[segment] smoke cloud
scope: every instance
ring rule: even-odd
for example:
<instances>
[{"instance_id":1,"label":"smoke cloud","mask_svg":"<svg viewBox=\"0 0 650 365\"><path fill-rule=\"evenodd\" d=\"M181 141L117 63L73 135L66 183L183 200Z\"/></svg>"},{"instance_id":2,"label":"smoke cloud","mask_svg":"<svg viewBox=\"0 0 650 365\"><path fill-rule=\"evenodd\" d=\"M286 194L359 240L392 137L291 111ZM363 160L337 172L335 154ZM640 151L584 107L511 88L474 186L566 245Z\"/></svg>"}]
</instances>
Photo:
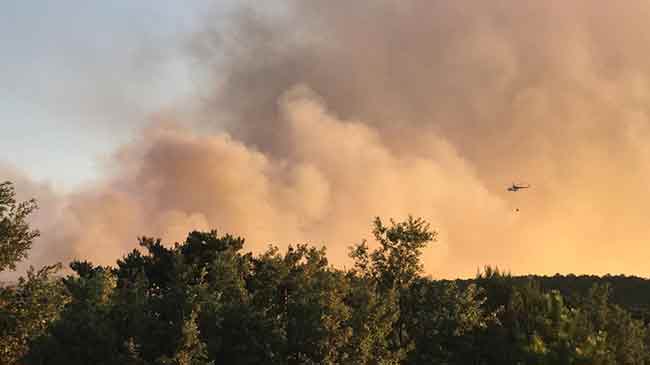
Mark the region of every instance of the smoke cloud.
<instances>
[{"instance_id":1,"label":"smoke cloud","mask_svg":"<svg viewBox=\"0 0 650 365\"><path fill-rule=\"evenodd\" d=\"M347 247L368 236L373 216L403 218L410 214L426 218L440 233L440 240L425 252L426 271L438 277L469 276L485 264L495 264L518 273L623 273L649 276L647 242L650 237L650 146L650 55L648 51L650 3L642 1L612 2L591 0L530 2L507 0L480 3L469 1L284 1L279 3L277 11L239 10L226 28L197 34L193 50L205 78L202 87L209 92L204 105L192 113L159 113L135 141L122 147L115 155L106 181L58 198L57 210L39 243L48 260L77 257L108 265L135 245L137 235L154 235L171 242L182 239L188 230L214 228L246 237L249 249L260 250L271 244L307 242L326 245L334 264L346 265ZM509 194L505 189L512 182L532 183L531 189Z\"/></svg>"}]
</instances>

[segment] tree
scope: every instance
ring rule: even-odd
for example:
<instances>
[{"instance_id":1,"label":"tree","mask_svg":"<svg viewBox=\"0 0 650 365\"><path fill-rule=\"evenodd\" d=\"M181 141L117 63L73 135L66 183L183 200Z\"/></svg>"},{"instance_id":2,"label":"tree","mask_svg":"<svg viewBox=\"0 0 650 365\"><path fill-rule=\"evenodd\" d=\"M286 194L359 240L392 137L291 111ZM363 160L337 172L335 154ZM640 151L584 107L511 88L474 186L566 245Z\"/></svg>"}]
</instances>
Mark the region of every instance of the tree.
<instances>
[{"instance_id":1,"label":"tree","mask_svg":"<svg viewBox=\"0 0 650 365\"><path fill-rule=\"evenodd\" d=\"M27 221L28 217L37 209L37 202L33 199L22 202L17 202L15 195L15 191L12 183L8 182L0 183L0 272L8 269L15 270L17 263L27 257L28 250L31 248L33 240L40 235L38 230L32 229Z\"/></svg>"},{"instance_id":2,"label":"tree","mask_svg":"<svg viewBox=\"0 0 650 365\"><path fill-rule=\"evenodd\" d=\"M352 310L348 321L353 333L346 350L349 357L348 364L387 365L399 364L404 354L392 348L390 339L393 328L399 317L398 302L394 291L388 291L380 290L376 274L371 262L368 247L364 242L352 248L349 255L354 261L354 267L347 272L350 289L346 302Z\"/></svg>"},{"instance_id":3,"label":"tree","mask_svg":"<svg viewBox=\"0 0 650 365\"><path fill-rule=\"evenodd\" d=\"M475 364L480 357L477 344L481 338L487 326L495 323L495 319L492 313L487 312L484 307L485 300L485 292L473 283L464 288L459 288L456 282L438 281L422 278L413 283L408 297L407 312L401 314L410 318L406 323L409 335L415 343L415 348L408 355L408 363L415 364L428 364L432 363L449 364Z\"/></svg>"},{"instance_id":4,"label":"tree","mask_svg":"<svg viewBox=\"0 0 650 365\"><path fill-rule=\"evenodd\" d=\"M622 364L629 365L646 363L650 361L647 342L648 330L642 321L632 318L631 314L619 306L610 303L611 289L609 285L596 285L591 286L586 296L580 298L581 316L581 325L585 344L583 352L599 360L600 364Z\"/></svg>"},{"instance_id":5,"label":"tree","mask_svg":"<svg viewBox=\"0 0 650 365\"><path fill-rule=\"evenodd\" d=\"M62 279L51 279L57 266L32 271L15 286L0 288L0 363L48 364L53 363L147 365L261 364L279 365L306 364L377 365L428 364L641 365L650 364L648 325L626 309L610 302L610 287L597 285L590 289L565 291L545 287L534 277L514 277L489 267L474 280L434 280L422 276L421 250L437 237L425 221L409 217L407 221L384 224L378 217L373 224L377 248L372 251L364 241L349 252L355 266L348 270L335 269L328 262L325 249L299 244L282 252L275 246L258 255L242 252L243 238L209 232L191 232L184 242L168 246L153 238L141 238L140 247L122 258L115 268L95 266L90 262L75 261L69 265L76 274Z\"/></svg>"},{"instance_id":6,"label":"tree","mask_svg":"<svg viewBox=\"0 0 650 365\"><path fill-rule=\"evenodd\" d=\"M423 266L420 260L423 248L429 243L436 240L437 232L430 229L430 224L420 218L409 217L405 222L396 222L391 219L390 226L386 226L379 217L375 217L373 233L380 246L377 250L373 251L370 256L373 268L378 280L384 289L396 289L401 290L406 288L423 272Z\"/></svg>"},{"instance_id":7,"label":"tree","mask_svg":"<svg viewBox=\"0 0 650 365\"><path fill-rule=\"evenodd\" d=\"M125 344L120 339L111 316L114 304L113 295L116 281L115 276L110 269L92 266L87 263L81 263L73 262L70 266L77 270L77 276L69 276L63 281L71 298L63 310L59 319L51 323L47 333L33 341L28 352L25 357L25 364L56 364L63 363L72 365L81 364L107 364L125 363L127 358Z\"/></svg>"},{"instance_id":8,"label":"tree","mask_svg":"<svg viewBox=\"0 0 650 365\"><path fill-rule=\"evenodd\" d=\"M113 297L113 305L110 313L120 344L126 344L126 352L133 362L137 362L187 365L208 363L207 358L206 346L201 337L197 322L202 303L206 300L207 288L205 270L199 263L193 263L182 255L182 244L167 248L160 241L149 238L140 238L140 246L146 249L146 253L134 250L118 262L118 268L113 271L117 279ZM213 305L218 306L218 298L208 298L213 301Z\"/></svg>"},{"instance_id":9,"label":"tree","mask_svg":"<svg viewBox=\"0 0 650 365\"><path fill-rule=\"evenodd\" d=\"M30 267L27 273L27 277L21 277L17 284L0 287L0 364L14 364L28 351L30 341L44 334L48 326L57 319L67 299L62 283L52 277L60 268L59 264L45 267L37 271ZM33 241L39 234L37 230L31 228L28 222L29 215L38 207L34 199L22 202L17 202L13 185L9 182L0 183L0 272L8 269L15 270L17 263L26 258Z\"/></svg>"},{"instance_id":10,"label":"tree","mask_svg":"<svg viewBox=\"0 0 650 365\"><path fill-rule=\"evenodd\" d=\"M288 350L288 364L320 364L329 365L345 363L348 355L343 350L348 343L351 336L351 331L347 324L350 314L350 308L345 304L344 300L349 290L344 273L329 267L324 248L319 249L305 245L299 245L295 248L290 246L284 258L284 262L288 268L288 273L282 285L286 307Z\"/></svg>"},{"instance_id":11,"label":"tree","mask_svg":"<svg viewBox=\"0 0 650 365\"><path fill-rule=\"evenodd\" d=\"M167 365L206 365L214 363L209 361L208 362L206 346L201 340L199 331L196 322L196 312L192 311L189 316L189 318L184 319L182 323L180 340L177 345L171 357L167 356L163 356L160 360L161 363Z\"/></svg>"},{"instance_id":12,"label":"tree","mask_svg":"<svg viewBox=\"0 0 650 365\"><path fill-rule=\"evenodd\" d=\"M21 277L16 285L0 288L0 364L14 364L27 352L30 341L46 333L48 326L57 319L68 298L63 289L61 281L51 277L60 269L60 265L54 265L45 267L37 271L30 269L27 273L27 277Z\"/></svg>"},{"instance_id":13,"label":"tree","mask_svg":"<svg viewBox=\"0 0 650 365\"><path fill-rule=\"evenodd\" d=\"M430 225L425 220L409 216L407 220L402 222L396 222L391 219L389 226L385 225L379 217L375 218L373 233L379 246L375 251L370 252L365 241L352 248L351 256L355 261L355 268L366 277L375 282L379 295L396 301L397 305L392 316L396 317L389 339L391 348L398 358L404 358L412 348L413 344L408 338L405 313L408 293L411 285L423 273L423 266L420 260L423 248L429 243L436 240L438 232L430 230Z\"/></svg>"}]
</instances>

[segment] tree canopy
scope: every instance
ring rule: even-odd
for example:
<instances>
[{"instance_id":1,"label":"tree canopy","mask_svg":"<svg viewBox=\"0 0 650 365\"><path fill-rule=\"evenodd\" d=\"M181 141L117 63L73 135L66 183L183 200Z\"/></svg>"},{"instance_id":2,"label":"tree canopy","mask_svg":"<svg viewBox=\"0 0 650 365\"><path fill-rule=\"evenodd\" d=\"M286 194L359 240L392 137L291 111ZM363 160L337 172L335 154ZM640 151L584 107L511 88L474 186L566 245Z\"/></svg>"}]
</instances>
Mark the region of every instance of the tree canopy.
<instances>
[{"instance_id":1,"label":"tree canopy","mask_svg":"<svg viewBox=\"0 0 650 365\"><path fill-rule=\"evenodd\" d=\"M39 236L39 232L31 228L27 220L29 216L38 207L34 199L22 202L17 202L15 195L15 190L12 183L8 182L4 182L0 184L0 272L9 269L15 269L18 262L26 258L34 239Z\"/></svg>"},{"instance_id":2,"label":"tree canopy","mask_svg":"<svg viewBox=\"0 0 650 365\"><path fill-rule=\"evenodd\" d=\"M424 219L409 217L403 221L374 219L372 230L374 239L351 247L350 256L355 264L346 271L329 264L326 249L305 244L290 245L285 251L273 246L257 254L245 251L245 239L215 231L191 232L183 242L168 244L151 237L139 238L139 248L127 253L112 266L99 266L87 261L70 262L71 275L56 277L59 264L31 271L17 283L0 288L0 364L169 364L188 365L219 364L564 364L650 364L650 331L642 305L650 290L650 282L638 278L594 277L516 277L488 267L471 280L436 280L423 276L422 250L437 239L437 234ZM3 228L0 239L9 254L2 257L7 268L24 257L36 233L26 221L35 206L34 202L15 203L12 186L4 184ZM644 294L639 301L621 301L617 289Z\"/></svg>"}]
</instances>

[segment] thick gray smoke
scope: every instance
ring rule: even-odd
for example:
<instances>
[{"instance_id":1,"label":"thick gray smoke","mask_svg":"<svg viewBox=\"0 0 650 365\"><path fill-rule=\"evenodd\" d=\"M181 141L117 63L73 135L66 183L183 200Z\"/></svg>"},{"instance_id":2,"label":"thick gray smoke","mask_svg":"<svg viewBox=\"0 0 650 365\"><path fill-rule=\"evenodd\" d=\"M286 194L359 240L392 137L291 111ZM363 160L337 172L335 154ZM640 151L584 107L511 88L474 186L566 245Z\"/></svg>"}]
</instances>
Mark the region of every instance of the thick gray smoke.
<instances>
[{"instance_id":1,"label":"thick gray smoke","mask_svg":"<svg viewBox=\"0 0 650 365\"><path fill-rule=\"evenodd\" d=\"M574 272L647 274L650 205L650 126L648 118L650 96L649 3L644 1L611 2L590 0L529 2L506 0L487 2L464 1L283 1L275 13L243 10L234 16L226 31L198 33L194 53L206 72L210 92L202 110L178 115L162 112L136 142L123 147L116 155L111 180L66 197L54 231L45 232L40 244L51 253L47 259L80 257L107 264L134 246L136 235L157 235L171 241L181 239L188 230L214 228L245 236L251 249L306 241L326 245L335 264L344 265L347 247L368 235L372 216L404 218L408 213L426 218L440 231L440 241L425 252L427 271L436 276L468 276L485 264L495 264L518 273ZM512 182L532 183L533 189L512 194L504 190ZM188 130L182 127L199 123L204 128Z\"/></svg>"}]
</instances>

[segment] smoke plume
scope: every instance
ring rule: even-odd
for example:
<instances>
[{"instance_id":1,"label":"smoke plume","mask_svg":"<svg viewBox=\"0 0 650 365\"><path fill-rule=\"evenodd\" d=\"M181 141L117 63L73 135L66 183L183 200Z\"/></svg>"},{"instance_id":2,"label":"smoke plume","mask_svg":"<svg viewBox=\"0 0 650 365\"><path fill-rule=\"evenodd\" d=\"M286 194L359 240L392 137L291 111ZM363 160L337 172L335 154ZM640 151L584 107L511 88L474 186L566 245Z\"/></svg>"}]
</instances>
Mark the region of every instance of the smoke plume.
<instances>
[{"instance_id":1,"label":"smoke plume","mask_svg":"<svg viewBox=\"0 0 650 365\"><path fill-rule=\"evenodd\" d=\"M188 230L214 228L246 237L249 249L262 250L268 245L307 242L326 245L334 264L346 265L347 247L368 236L373 216L403 218L410 214L426 218L440 233L440 241L425 251L426 271L438 277L469 276L485 264L499 265L516 273L621 273L648 275L650 200L650 124L648 117L650 102L649 2L642 1L611 2L590 0L529 2L506 0L488 2L462 1L286 1L274 12L243 9L232 16L230 25L197 34L192 49L205 77L201 87L209 92L202 106L191 113L159 113L135 141L122 147L113 158L109 179L63 197L39 243L45 253L35 261L77 257L108 265L135 245L137 235L154 235L171 242L182 239ZM513 182L530 183L533 188L515 193L504 191Z\"/></svg>"}]
</instances>

